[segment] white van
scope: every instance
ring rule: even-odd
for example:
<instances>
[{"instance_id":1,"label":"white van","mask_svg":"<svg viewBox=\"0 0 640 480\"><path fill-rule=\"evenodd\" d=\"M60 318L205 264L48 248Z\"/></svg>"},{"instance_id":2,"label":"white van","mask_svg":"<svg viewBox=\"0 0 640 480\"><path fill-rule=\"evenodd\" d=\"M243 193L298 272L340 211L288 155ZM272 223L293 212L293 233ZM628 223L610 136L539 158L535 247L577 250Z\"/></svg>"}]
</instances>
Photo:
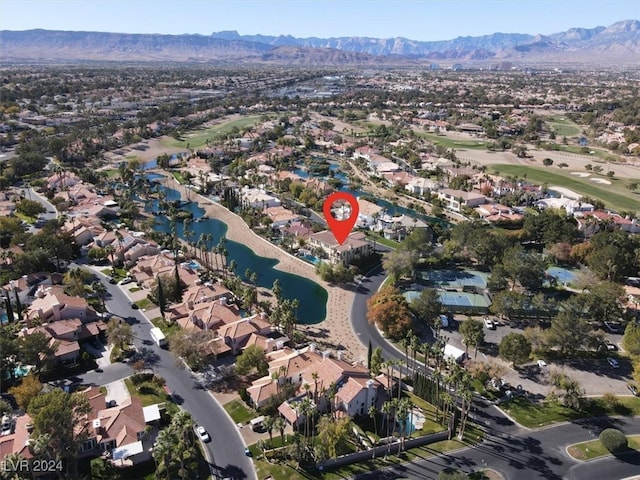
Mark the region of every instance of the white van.
<instances>
[{"instance_id":1,"label":"white van","mask_svg":"<svg viewBox=\"0 0 640 480\"><path fill-rule=\"evenodd\" d=\"M264 427L263 423L265 419L265 416L260 416L250 420L250 425L252 430L254 431L258 431L263 429Z\"/></svg>"},{"instance_id":2,"label":"white van","mask_svg":"<svg viewBox=\"0 0 640 480\"><path fill-rule=\"evenodd\" d=\"M166 337L165 336L161 329L157 327L154 327L150 329L150 333L151 337L156 345L160 346L162 348L166 347L167 343Z\"/></svg>"}]
</instances>

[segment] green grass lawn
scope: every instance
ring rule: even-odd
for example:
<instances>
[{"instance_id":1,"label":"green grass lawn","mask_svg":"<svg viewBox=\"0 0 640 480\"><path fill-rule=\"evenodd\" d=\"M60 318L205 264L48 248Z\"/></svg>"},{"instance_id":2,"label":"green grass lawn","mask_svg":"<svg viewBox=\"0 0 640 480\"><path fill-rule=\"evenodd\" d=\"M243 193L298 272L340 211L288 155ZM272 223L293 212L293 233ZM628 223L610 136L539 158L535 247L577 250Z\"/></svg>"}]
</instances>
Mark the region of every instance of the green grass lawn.
<instances>
[{"instance_id":1,"label":"green grass lawn","mask_svg":"<svg viewBox=\"0 0 640 480\"><path fill-rule=\"evenodd\" d=\"M31 217L17 211L16 212L15 210L14 215L21 220L25 221L30 224L32 224L38 220L38 217Z\"/></svg>"},{"instance_id":2,"label":"green grass lawn","mask_svg":"<svg viewBox=\"0 0 640 480\"><path fill-rule=\"evenodd\" d=\"M119 170L117 169L110 169L105 171L107 176L107 178L111 179L111 180L119 177L120 175Z\"/></svg>"},{"instance_id":3,"label":"green grass lawn","mask_svg":"<svg viewBox=\"0 0 640 480\"><path fill-rule=\"evenodd\" d=\"M234 421L236 423L240 423L244 424L253 418L256 417L256 413L249 408L241 399L237 399L231 401L227 403L223 406L224 408Z\"/></svg>"},{"instance_id":4,"label":"green grass lawn","mask_svg":"<svg viewBox=\"0 0 640 480\"><path fill-rule=\"evenodd\" d=\"M178 407L172 400L162 387L150 381L143 382L136 386L132 382L131 378L126 378L124 381L131 396L134 397L140 398L143 406L147 406L155 404L165 404L167 413L171 415L178 411Z\"/></svg>"},{"instance_id":5,"label":"green grass lawn","mask_svg":"<svg viewBox=\"0 0 640 480\"><path fill-rule=\"evenodd\" d=\"M617 397L617 402L612 405L607 404L600 398L590 398L582 411L577 411L555 403L543 403L535 404L524 398L517 398L501 407L518 422L526 427L535 428L555 423L589 417L598 417L616 415L640 415L640 397Z\"/></svg>"},{"instance_id":6,"label":"green grass lawn","mask_svg":"<svg viewBox=\"0 0 640 480\"><path fill-rule=\"evenodd\" d=\"M178 139L171 137L166 137L161 140L161 145L169 147L187 148L187 144L192 148L199 148L205 145L207 140L213 141L220 137L227 135L236 126L240 131L248 126L256 125L260 120L262 116L249 116L215 125L205 129L200 129L188 132L182 138Z\"/></svg>"},{"instance_id":7,"label":"green grass lawn","mask_svg":"<svg viewBox=\"0 0 640 480\"><path fill-rule=\"evenodd\" d=\"M135 302L138 306L140 309L147 310L154 308L157 306L152 301L145 297L145 298L142 299L136 302Z\"/></svg>"},{"instance_id":8,"label":"green grass lawn","mask_svg":"<svg viewBox=\"0 0 640 480\"><path fill-rule=\"evenodd\" d=\"M376 233L370 231L366 231L365 233L368 239L376 242L379 244L387 246L394 249L399 247L400 243L396 241L387 239Z\"/></svg>"},{"instance_id":9,"label":"green grass lawn","mask_svg":"<svg viewBox=\"0 0 640 480\"><path fill-rule=\"evenodd\" d=\"M574 458L580 460L589 460L600 457L605 456L610 454L608 450L601 444L600 440L596 440L580 443L572 446L568 448L568 453ZM629 447L629 449L638 451L640 448L640 435L627 436Z\"/></svg>"},{"instance_id":10,"label":"green grass lawn","mask_svg":"<svg viewBox=\"0 0 640 480\"><path fill-rule=\"evenodd\" d=\"M167 338L168 337L175 333L180 331L181 327L176 323L168 324L161 316L151 319L151 323L156 327L160 328Z\"/></svg>"},{"instance_id":11,"label":"green grass lawn","mask_svg":"<svg viewBox=\"0 0 640 480\"><path fill-rule=\"evenodd\" d=\"M491 164L488 169L501 175L524 177L529 181L539 184L555 185L570 189L579 194L603 201L607 206L620 211L640 211L640 196L625 188L629 181L615 178L602 177L592 174L592 178L605 178L610 181L612 185L603 185L597 184L588 179L571 175L569 171L531 166L499 164Z\"/></svg>"},{"instance_id":12,"label":"green grass lawn","mask_svg":"<svg viewBox=\"0 0 640 480\"><path fill-rule=\"evenodd\" d=\"M465 149L478 149L482 150L486 149L487 142L479 140L461 140L435 134L418 131L415 131L416 135L431 141L435 145L440 145L446 148L452 148L456 150Z\"/></svg>"},{"instance_id":13,"label":"green grass lawn","mask_svg":"<svg viewBox=\"0 0 640 480\"><path fill-rule=\"evenodd\" d=\"M171 173L175 179L179 184L184 185L185 183L184 177L183 177L182 173L178 171L175 171Z\"/></svg>"},{"instance_id":14,"label":"green grass lawn","mask_svg":"<svg viewBox=\"0 0 640 480\"><path fill-rule=\"evenodd\" d=\"M565 136L568 137L578 135L581 131L580 127L572 121L564 117L548 117L544 119L551 127L557 136L561 137Z\"/></svg>"}]
</instances>

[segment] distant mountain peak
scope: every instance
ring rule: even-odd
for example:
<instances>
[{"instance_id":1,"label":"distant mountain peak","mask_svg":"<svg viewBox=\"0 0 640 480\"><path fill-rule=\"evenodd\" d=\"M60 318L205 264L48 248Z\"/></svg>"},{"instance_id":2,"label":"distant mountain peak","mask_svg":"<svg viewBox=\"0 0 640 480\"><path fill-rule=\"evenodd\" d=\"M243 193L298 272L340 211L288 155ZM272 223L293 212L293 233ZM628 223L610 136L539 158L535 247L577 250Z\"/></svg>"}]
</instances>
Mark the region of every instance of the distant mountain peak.
<instances>
[{"instance_id":1,"label":"distant mountain peak","mask_svg":"<svg viewBox=\"0 0 640 480\"><path fill-rule=\"evenodd\" d=\"M496 60L516 60L523 63L540 62L579 62L640 65L640 20L624 20L605 27L601 26L590 28L577 27L549 35L498 32L488 35L474 37L464 36L442 41L418 41L402 37L380 38L361 36L325 38L299 38L288 35L241 35L235 30L214 32L210 35L154 35L93 32L72 32L41 30L17 31L0 31L0 61L5 62L136 61L217 62L251 63L258 62L305 65L374 65L439 61L460 63L464 61L477 62Z\"/></svg>"}]
</instances>

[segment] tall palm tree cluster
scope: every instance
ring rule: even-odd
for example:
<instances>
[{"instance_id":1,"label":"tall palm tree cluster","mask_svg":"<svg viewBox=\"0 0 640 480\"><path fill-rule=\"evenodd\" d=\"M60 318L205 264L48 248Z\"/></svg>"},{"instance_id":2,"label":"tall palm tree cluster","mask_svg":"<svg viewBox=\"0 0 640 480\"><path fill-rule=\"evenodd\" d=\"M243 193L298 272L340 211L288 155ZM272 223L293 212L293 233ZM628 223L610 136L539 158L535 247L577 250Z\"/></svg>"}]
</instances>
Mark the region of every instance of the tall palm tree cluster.
<instances>
[{"instance_id":1,"label":"tall palm tree cluster","mask_svg":"<svg viewBox=\"0 0 640 480\"><path fill-rule=\"evenodd\" d=\"M182 410L174 415L169 426L159 432L152 454L154 460L157 464L156 478L165 478L169 480L177 478L185 480L195 478L198 471L198 457L197 446L194 431L194 421L188 412Z\"/></svg>"}]
</instances>

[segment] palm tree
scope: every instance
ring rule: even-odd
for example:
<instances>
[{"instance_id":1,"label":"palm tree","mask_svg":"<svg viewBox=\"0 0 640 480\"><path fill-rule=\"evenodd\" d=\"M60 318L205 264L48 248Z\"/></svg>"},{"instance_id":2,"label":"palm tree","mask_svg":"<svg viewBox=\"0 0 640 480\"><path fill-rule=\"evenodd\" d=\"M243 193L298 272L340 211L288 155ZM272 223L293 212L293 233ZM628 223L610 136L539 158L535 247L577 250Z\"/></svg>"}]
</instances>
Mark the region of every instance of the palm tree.
<instances>
[{"instance_id":1,"label":"palm tree","mask_svg":"<svg viewBox=\"0 0 640 480\"><path fill-rule=\"evenodd\" d=\"M263 421L263 424L269 435L270 441L270 445L272 448L273 444L273 439L272 434L275 423L275 418L272 416L266 416Z\"/></svg>"},{"instance_id":2,"label":"palm tree","mask_svg":"<svg viewBox=\"0 0 640 480\"><path fill-rule=\"evenodd\" d=\"M412 331L409 337L409 343L412 353L412 357L414 376L417 368L416 358L416 355L420 345L420 343L419 339Z\"/></svg>"},{"instance_id":3,"label":"palm tree","mask_svg":"<svg viewBox=\"0 0 640 480\"><path fill-rule=\"evenodd\" d=\"M391 414L394 410L393 402L389 401L385 401L382 407L382 411L386 422L387 453L388 454L390 450L390 443L389 439L390 433L390 420Z\"/></svg>"},{"instance_id":4,"label":"palm tree","mask_svg":"<svg viewBox=\"0 0 640 480\"><path fill-rule=\"evenodd\" d=\"M278 430L280 432L281 444L282 445L284 446L286 442L286 437L285 439L284 432L286 427L286 423L282 417L279 416L275 418L273 428Z\"/></svg>"},{"instance_id":5,"label":"palm tree","mask_svg":"<svg viewBox=\"0 0 640 480\"><path fill-rule=\"evenodd\" d=\"M158 467L156 472L160 473L160 466L164 467L164 472L166 472L166 479L171 480L171 472L170 467L173 459L173 455L176 453L175 449L173 432L168 428L160 431L157 437L155 446L153 447L152 456Z\"/></svg>"},{"instance_id":6,"label":"palm tree","mask_svg":"<svg viewBox=\"0 0 640 480\"><path fill-rule=\"evenodd\" d=\"M316 403L318 402L318 381L319 375L316 371L312 372L312 378L314 381L314 393L313 398Z\"/></svg>"},{"instance_id":7,"label":"palm tree","mask_svg":"<svg viewBox=\"0 0 640 480\"><path fill-rule=\"evenodd\" d=\"M102 282L98 281L94 281L91 285L92 290L97 296L101 303L102 311L105 312L106 310L105 302L105 298L108 294L108 290Z\"/></svg>"},{"instance_id":8,"label":"palm tree","mask_svg":"<svg viewBox=\"0 0 640 480\"><path fill-rule=\"evenodd\" d=\"M377 411L374 405L371 405L368 411L369 416L372 420L374 425L374 432L376 437L378 436L377 431L377 426L376 417Z\"/></svg>"}]
</instances>

